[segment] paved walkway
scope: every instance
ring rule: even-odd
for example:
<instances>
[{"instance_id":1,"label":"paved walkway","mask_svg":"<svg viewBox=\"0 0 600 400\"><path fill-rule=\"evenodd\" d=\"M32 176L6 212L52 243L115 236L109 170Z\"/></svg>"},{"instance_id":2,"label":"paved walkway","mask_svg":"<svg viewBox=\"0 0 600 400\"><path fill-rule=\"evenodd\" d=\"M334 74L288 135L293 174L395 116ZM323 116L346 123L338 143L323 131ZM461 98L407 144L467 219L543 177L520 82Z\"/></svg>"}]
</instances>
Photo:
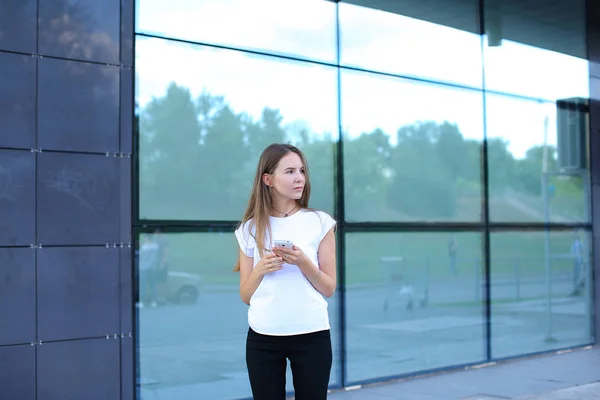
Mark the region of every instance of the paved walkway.
<instances>
[{"instance_id":1,"label":"paved walkway","mask_svg":"<svg viewBox=\"0 0 600 400\"><path fill-rule=\"evenodd\" d=\"M438 374L422 377L370 385L358 389L334 391L327 397L332 400L388 400L392 399L415 400L500 400L504 399L519 400L600 400L600 347L596 346L564 352L504 362L488 366Z\"/></svg>"}]
</instances>

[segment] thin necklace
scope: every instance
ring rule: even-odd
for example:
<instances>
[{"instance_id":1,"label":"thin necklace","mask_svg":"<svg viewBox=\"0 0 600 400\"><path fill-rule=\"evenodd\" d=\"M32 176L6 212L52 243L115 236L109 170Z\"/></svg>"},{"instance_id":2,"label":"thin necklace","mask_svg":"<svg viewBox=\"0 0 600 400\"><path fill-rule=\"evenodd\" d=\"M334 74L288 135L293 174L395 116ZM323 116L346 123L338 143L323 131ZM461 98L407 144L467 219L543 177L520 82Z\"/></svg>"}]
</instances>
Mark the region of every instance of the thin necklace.
<instances>
[{"instance_id":1,"label":"thin necklace","mask_svg":"<svg viewBox=\"0 0 600 400\"><path fill-rule=\"evenodd\" d=\"M278 212L284 216L284 217L288 217L290 213L294 211L295 210L299 207L299 205L298 203L295 207L286 213L280 211L273 207L271 208L274 210Z\"/></svg>"}]
</instances>

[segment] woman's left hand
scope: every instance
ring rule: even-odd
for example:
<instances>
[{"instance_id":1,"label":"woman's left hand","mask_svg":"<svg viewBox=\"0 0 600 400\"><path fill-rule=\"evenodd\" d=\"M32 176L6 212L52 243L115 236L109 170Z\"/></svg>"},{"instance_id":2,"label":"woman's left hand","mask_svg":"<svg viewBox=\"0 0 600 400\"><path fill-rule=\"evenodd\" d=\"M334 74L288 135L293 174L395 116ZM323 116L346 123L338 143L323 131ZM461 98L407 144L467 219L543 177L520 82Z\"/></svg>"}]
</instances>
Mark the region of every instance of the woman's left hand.
<instances>
[{"instance_id":1,"label":"woman's left hand","mask_svg":"<svg viewBox=\"0 0 600 400\"><path fill-rule=\"evenodd\" d=\"M298 266L303 264L307 260L306 256L300 248L294 245L292 249L289 249L281 247L274 247L272 250L274 253L283 258L283 260L285 263Z\"/></svg>"}]
</instances>

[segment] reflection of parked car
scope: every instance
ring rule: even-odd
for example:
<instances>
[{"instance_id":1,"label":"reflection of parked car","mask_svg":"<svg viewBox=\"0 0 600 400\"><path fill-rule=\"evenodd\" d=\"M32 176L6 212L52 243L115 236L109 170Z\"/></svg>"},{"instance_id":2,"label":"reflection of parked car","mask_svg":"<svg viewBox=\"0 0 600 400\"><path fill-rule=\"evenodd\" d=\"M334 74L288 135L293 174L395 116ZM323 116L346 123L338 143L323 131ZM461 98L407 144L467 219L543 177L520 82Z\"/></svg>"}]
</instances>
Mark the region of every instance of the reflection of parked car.
<instances>
[{"instance_id":1,"label":"reflection of parked car","mask_svg":"<svg viewBox=\"0 0 600 400\"><path fill-rule=\"evenodd\" d=\"M182 304L191 304L196 302L199 296L201 288L201 277L198 275L175 271L169 271L166 284L166 288L167 292L166 295L168 299L174 302Z\"/></svg>"},{"instance_id":2,"label":"reflection of parked car","mask_svg":"<svg viewBox=\"0 0 600 400\"><path fill-rule=\"evenodd\" d=\"M165 286L165 291L164 295L166 300L181 304L192 304L196 302L200 294L201 288L201 278L199 275L176 271L172 271L168 268L167 279L162 281ZM135 251L135 263L137 267L135 269L139 285L136 285L136 291L135 298L139 300L139 292L144 293L144 285L147 289L149 285L156 285L155 274L150 274L146 275L146 279L139 275L139 250Z\"/></svg>"}]
</instances>

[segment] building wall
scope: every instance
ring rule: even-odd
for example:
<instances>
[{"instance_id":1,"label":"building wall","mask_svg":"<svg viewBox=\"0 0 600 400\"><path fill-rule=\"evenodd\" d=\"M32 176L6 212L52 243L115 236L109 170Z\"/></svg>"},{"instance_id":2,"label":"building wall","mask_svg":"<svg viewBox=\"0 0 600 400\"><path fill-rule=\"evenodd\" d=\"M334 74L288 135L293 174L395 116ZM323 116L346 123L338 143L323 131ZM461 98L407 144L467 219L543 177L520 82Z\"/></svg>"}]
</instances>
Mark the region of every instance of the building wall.
<instances>
[{"instance_id":1,"label":"building wall","mask_svg":"<svg viewBox=\"0 0 600 400\"><path fill-rule=\"evenodd\" d=\"M133 57L133 0L79 1L55 0L3 1L0 13L0 312L0 398L25 400L84 399L133 399L133 370L131 247L131 185Z\"/></svg>"}]
</instances>

